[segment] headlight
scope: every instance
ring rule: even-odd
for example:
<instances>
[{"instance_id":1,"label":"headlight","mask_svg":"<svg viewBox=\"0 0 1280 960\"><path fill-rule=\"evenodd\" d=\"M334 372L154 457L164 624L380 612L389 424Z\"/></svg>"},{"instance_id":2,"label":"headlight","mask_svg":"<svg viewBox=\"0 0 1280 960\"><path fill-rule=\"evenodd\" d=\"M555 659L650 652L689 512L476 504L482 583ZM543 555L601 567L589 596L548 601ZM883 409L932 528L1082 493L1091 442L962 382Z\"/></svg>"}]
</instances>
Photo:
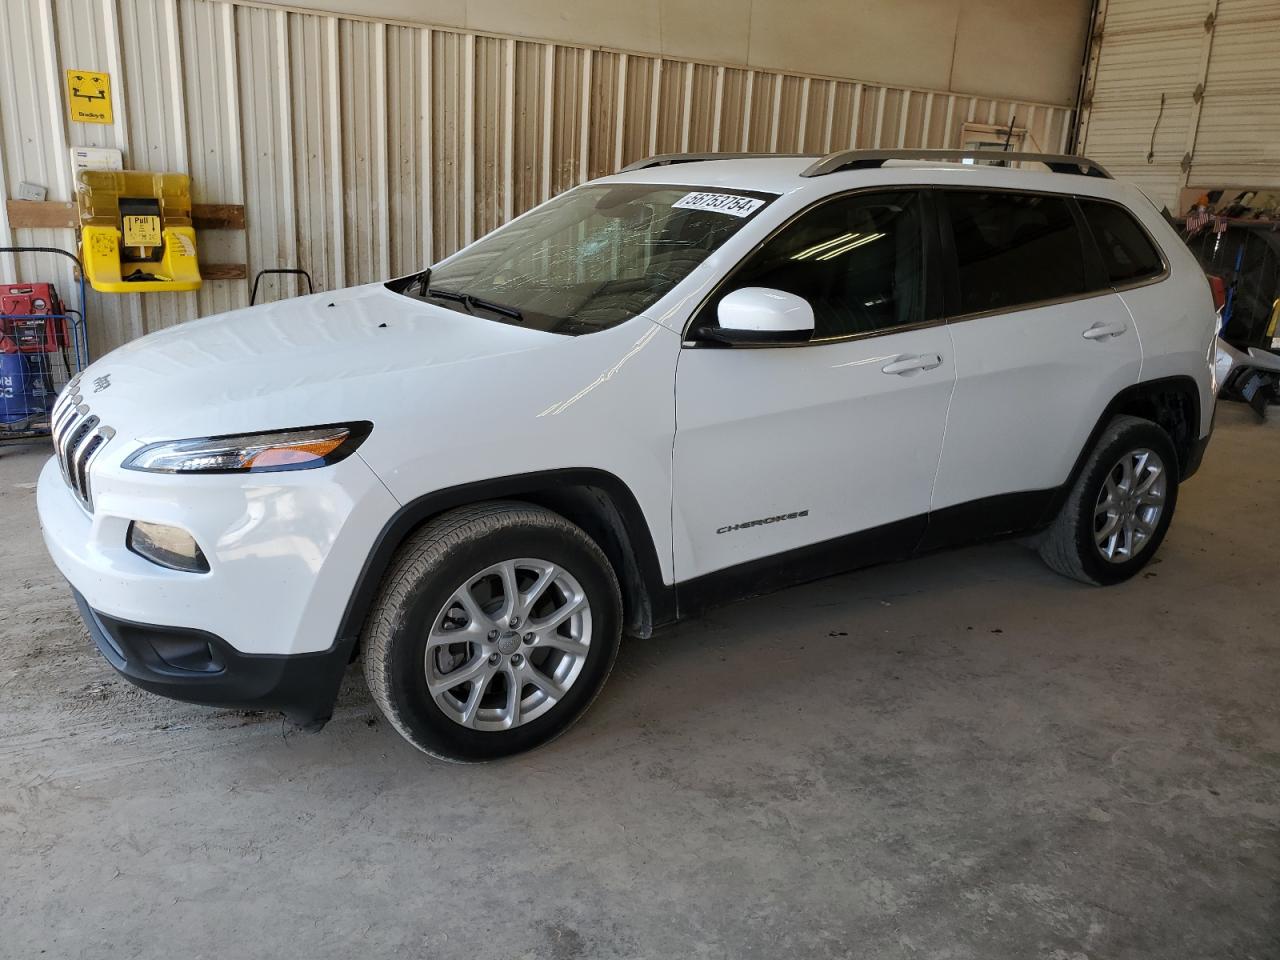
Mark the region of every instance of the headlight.
<instances>
[{"instance_id":1,"label":"headlight","mask_svg":"<svg viewBox=\"0 0 1280 960\"><path fill-rule=\"evenodd\" d=\"M195 540L190 534L178 527L141 521L130 522L125 542L129 550L158 565L183 572L206 573L211 568Z\"/></svg>"},{"instance_id":2,"label":"headlight","mask_svg":"<svg viewBox=\"0 0 1280 960\"><path fill-rule=\"evenodd\" d=\"M156 443L145 447L131 455L123 464L125 468L147 472L168 473L254 473L316 468L338 462L353 452L368 435L372 427L368 421L298 429Z\"/></svg>"}]
</instances>

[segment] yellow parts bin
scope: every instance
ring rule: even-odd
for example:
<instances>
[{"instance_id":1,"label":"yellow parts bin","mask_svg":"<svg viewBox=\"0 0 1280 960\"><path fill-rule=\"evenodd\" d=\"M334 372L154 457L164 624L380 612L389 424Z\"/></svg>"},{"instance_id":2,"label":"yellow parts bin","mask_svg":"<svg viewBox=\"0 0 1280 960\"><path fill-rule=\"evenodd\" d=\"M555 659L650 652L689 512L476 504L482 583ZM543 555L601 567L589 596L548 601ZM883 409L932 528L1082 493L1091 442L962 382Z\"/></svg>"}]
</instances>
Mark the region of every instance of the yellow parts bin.
<instances>
[{"instance_id":1,"label":"yellow parts bin","mask_svg":"<svg viewBox=\"0 0 1280 960\"><path fill-rule=\"evenodd\" d=\"M201 285L191 213L190 179L185 174L136 171L84 170L79 175L77 187L83 261L87 278L96 291L115 293L130 293L198 290Z\"/></svg>"}]
</instances>

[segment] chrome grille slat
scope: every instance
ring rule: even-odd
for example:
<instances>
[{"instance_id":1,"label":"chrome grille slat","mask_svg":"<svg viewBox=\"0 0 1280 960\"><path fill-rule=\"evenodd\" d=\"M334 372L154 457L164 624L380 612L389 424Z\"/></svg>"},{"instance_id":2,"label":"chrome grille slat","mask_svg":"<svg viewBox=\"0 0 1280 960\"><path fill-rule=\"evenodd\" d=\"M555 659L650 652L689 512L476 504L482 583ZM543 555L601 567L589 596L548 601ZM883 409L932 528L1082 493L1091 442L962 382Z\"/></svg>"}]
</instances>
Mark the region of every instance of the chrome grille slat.
<instances>
[{"instance_id":1,"label":"chrome grille slat","mask_svg":"<svg viewBox=\"0 0 1280 960\"><path fill-rule=\"evenodd\" d=\"M56 404L53 418L51 422L51 432L55 451L64 480L69 483L66 467L64 444L67 433L74 425L81 415L79 411L81 396L69 387Z\"/></svg>"},{"instance_id":2,"label":"chrome grille slat","mask_svg":"<svg viewBox=\"0 0 1280 960\"><path fill-rule=\"evenodd\" d=\"M69 383L55 404L51 419L51 434L56 458L64 480L82 506L92 513L93 505L90 471L91 464L115 433L112 427L101 424L99 416L91 414L78 389L79 377Z\"/></svg>"},{"instance_id":3,"label":"chrome grille slat","mask_svg":"<svg viewBox=\"0 0 1280 960\"><path fill-rule=\"evenodd\" d=\"M61 457L67 455L67 436L74 430L89 409L83 403L79 403L69 409L59 424L58 435L54 439L54 447Z\"/></svg>"},{"instance_id":4,"label":"chrome grille slat","mask_svg":"<svg viewBox=\"0 0 1280 960\"><path fill-rule=\"evenodd\" d=\"M84 500L89 500L89 492L87 470L88 464L105 439L101 434L95 431L87 436L77 451L76 462L76 473L73 479L73 487Z\"/></svg>"},{"instance_id":5,"label":"chrome grille slat","mask_svg":"<svg viewBox=\"0 0 1280 960\"><path fill-rule=\"evenodd\" d=\"M80 431L81 437L74 447L69 462L72 489L83 502L87 503L89 499L87 479L85 468L88 458L100 443L101 439L96 429L100 419L91 415L84 423Z\"/></svg>"},{"instance_id":6,"label":"chrome grille slat","mask_svg":"<svg viewBox=\"0 0 1280 960\"><path fill-rule=\"evenodd\" d=\"M90 479L90 466L106 444L115 434L115 430L109 426L99 426L93 434L93 442L85 446L83 455L77 466L77 477L84 504L89 511L93 512L93 500Z\"/></svg>"},{"instance_id":7,"label":"chrome grille slat","mask_svg":"<svg viewBox=\"0 0 1280 960\"><path fill-rule=\"evenodd\" d=\"M60 424L59 430L54 437L54 443L55 453L65 482L70 483L66 463L66 443L68 435L77 425L81 415L78 409L78 405L72 405Z\"/></svg>"},{"instance_id":8,"label":"chrome grille slat","mask_svg":"<svg viewBox=\"0 0 1280 960\"><path fill-rule=\"evenodd\" d=\"M54 404L52 422L57 422L66 418L82 399L78 389L79 381L79 375L68 383Z\"/></svg>"},{"instance_id":9,"label":"chrome grille slat","mask_svg":"<svg viewBox=\"0 0 1280 960\"><path fill-rule=\"evenodd\" d=\"M86 407L86 415L73 426L64 437L62 454L65 473L69 483L75 490L74 477L76 452L80 444L91 432L98 422L98 417L87 414Z\"/></svg>"},{"instance_id":10,"label":"chrome grille slat","mask_svg":"<svg viewBox=\"0 0 1280 960\"><path fill-rule=\"evenodd\" d=\"M75 409L78 403L73 401L64 405L59 409L56 409L51 423L51 431L55 438L56 444L56 437L61 431L75 416Z\"/></svg>"}]
</instances>

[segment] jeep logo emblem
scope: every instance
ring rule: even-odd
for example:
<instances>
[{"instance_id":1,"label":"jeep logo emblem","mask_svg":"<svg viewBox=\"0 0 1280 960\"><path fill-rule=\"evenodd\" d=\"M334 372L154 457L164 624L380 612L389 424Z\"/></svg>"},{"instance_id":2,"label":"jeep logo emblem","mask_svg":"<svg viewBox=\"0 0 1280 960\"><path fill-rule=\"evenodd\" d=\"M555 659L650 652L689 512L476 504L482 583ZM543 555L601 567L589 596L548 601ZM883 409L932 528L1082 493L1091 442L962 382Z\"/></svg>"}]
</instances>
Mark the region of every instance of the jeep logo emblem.
<instances>
[{"instance_id":1,"label":"jeep logo emblem","mask_svg":"<svg viewBox=\"0 0 1280 960\"><path fill-rule=\"evenodd\" d=\"M93 389L95 393L101 392L111 386L110 375L108 374L104 374L94 379L93 384Z\"/></svg>"}]
</instances>

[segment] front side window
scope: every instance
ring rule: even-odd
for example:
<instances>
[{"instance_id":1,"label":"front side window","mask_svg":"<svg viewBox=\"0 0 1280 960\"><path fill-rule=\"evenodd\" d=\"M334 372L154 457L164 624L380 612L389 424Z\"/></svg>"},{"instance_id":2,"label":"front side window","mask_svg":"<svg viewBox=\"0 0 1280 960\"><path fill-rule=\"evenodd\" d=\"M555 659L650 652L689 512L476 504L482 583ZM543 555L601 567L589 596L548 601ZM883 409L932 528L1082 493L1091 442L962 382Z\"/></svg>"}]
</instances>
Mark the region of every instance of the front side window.
<instances>
[{"instance_id":1,"label":"front side window","mask_svg":"<svg viewBox=\"0 0 1280 960\"><path fill-rule=\"evenodd\" d=\"M814 341L871 333L920 322L925 319L921 198L915 191L852 195L829 200L807 211L773 237L745 261L706 304L695 325L714 324L720 298L742 287L763 287L781 290L803 298L813 307L815 322Z\"/></svg>"},{"instance_id":2,"label":"front side window","mask_svg":"<svg viewBox=\"0 0 1280 960\"><path fill-rule=\"evenodd\" d=\"M945 197L953 238L957 271L959 303L957 313L964 314L1002 310L1086 293L1087 287L1082 239L1068 197L993 191L947 191Z\"/></svg>"},{"instance_id":3,"label":"front side window","mask_svg":"<svg viewBox=\"0 0 1280 960\"><path fill-rule=\"evenodd\" d=\"M460 311L540 330L576 335L612 327L643 312L663 296L777 196L765 193L651 184L588 185L566 193L494 232L423 275L392 284L392 289Z\"/></svg>"},{"instance_id":4,"label":"front side window","mask_svg":"<svg viewBox=\"0 0 1280 960\"><path fill-rule=\"evenodd\" d=\"M1161 255L1154 247L1145 231L1129 212L1116 204L1080 198L1078 202L1095 240L1110 282L1117 285L1151 278L1163 272L1164 267Z\"/></svg>"}]
</instances>

